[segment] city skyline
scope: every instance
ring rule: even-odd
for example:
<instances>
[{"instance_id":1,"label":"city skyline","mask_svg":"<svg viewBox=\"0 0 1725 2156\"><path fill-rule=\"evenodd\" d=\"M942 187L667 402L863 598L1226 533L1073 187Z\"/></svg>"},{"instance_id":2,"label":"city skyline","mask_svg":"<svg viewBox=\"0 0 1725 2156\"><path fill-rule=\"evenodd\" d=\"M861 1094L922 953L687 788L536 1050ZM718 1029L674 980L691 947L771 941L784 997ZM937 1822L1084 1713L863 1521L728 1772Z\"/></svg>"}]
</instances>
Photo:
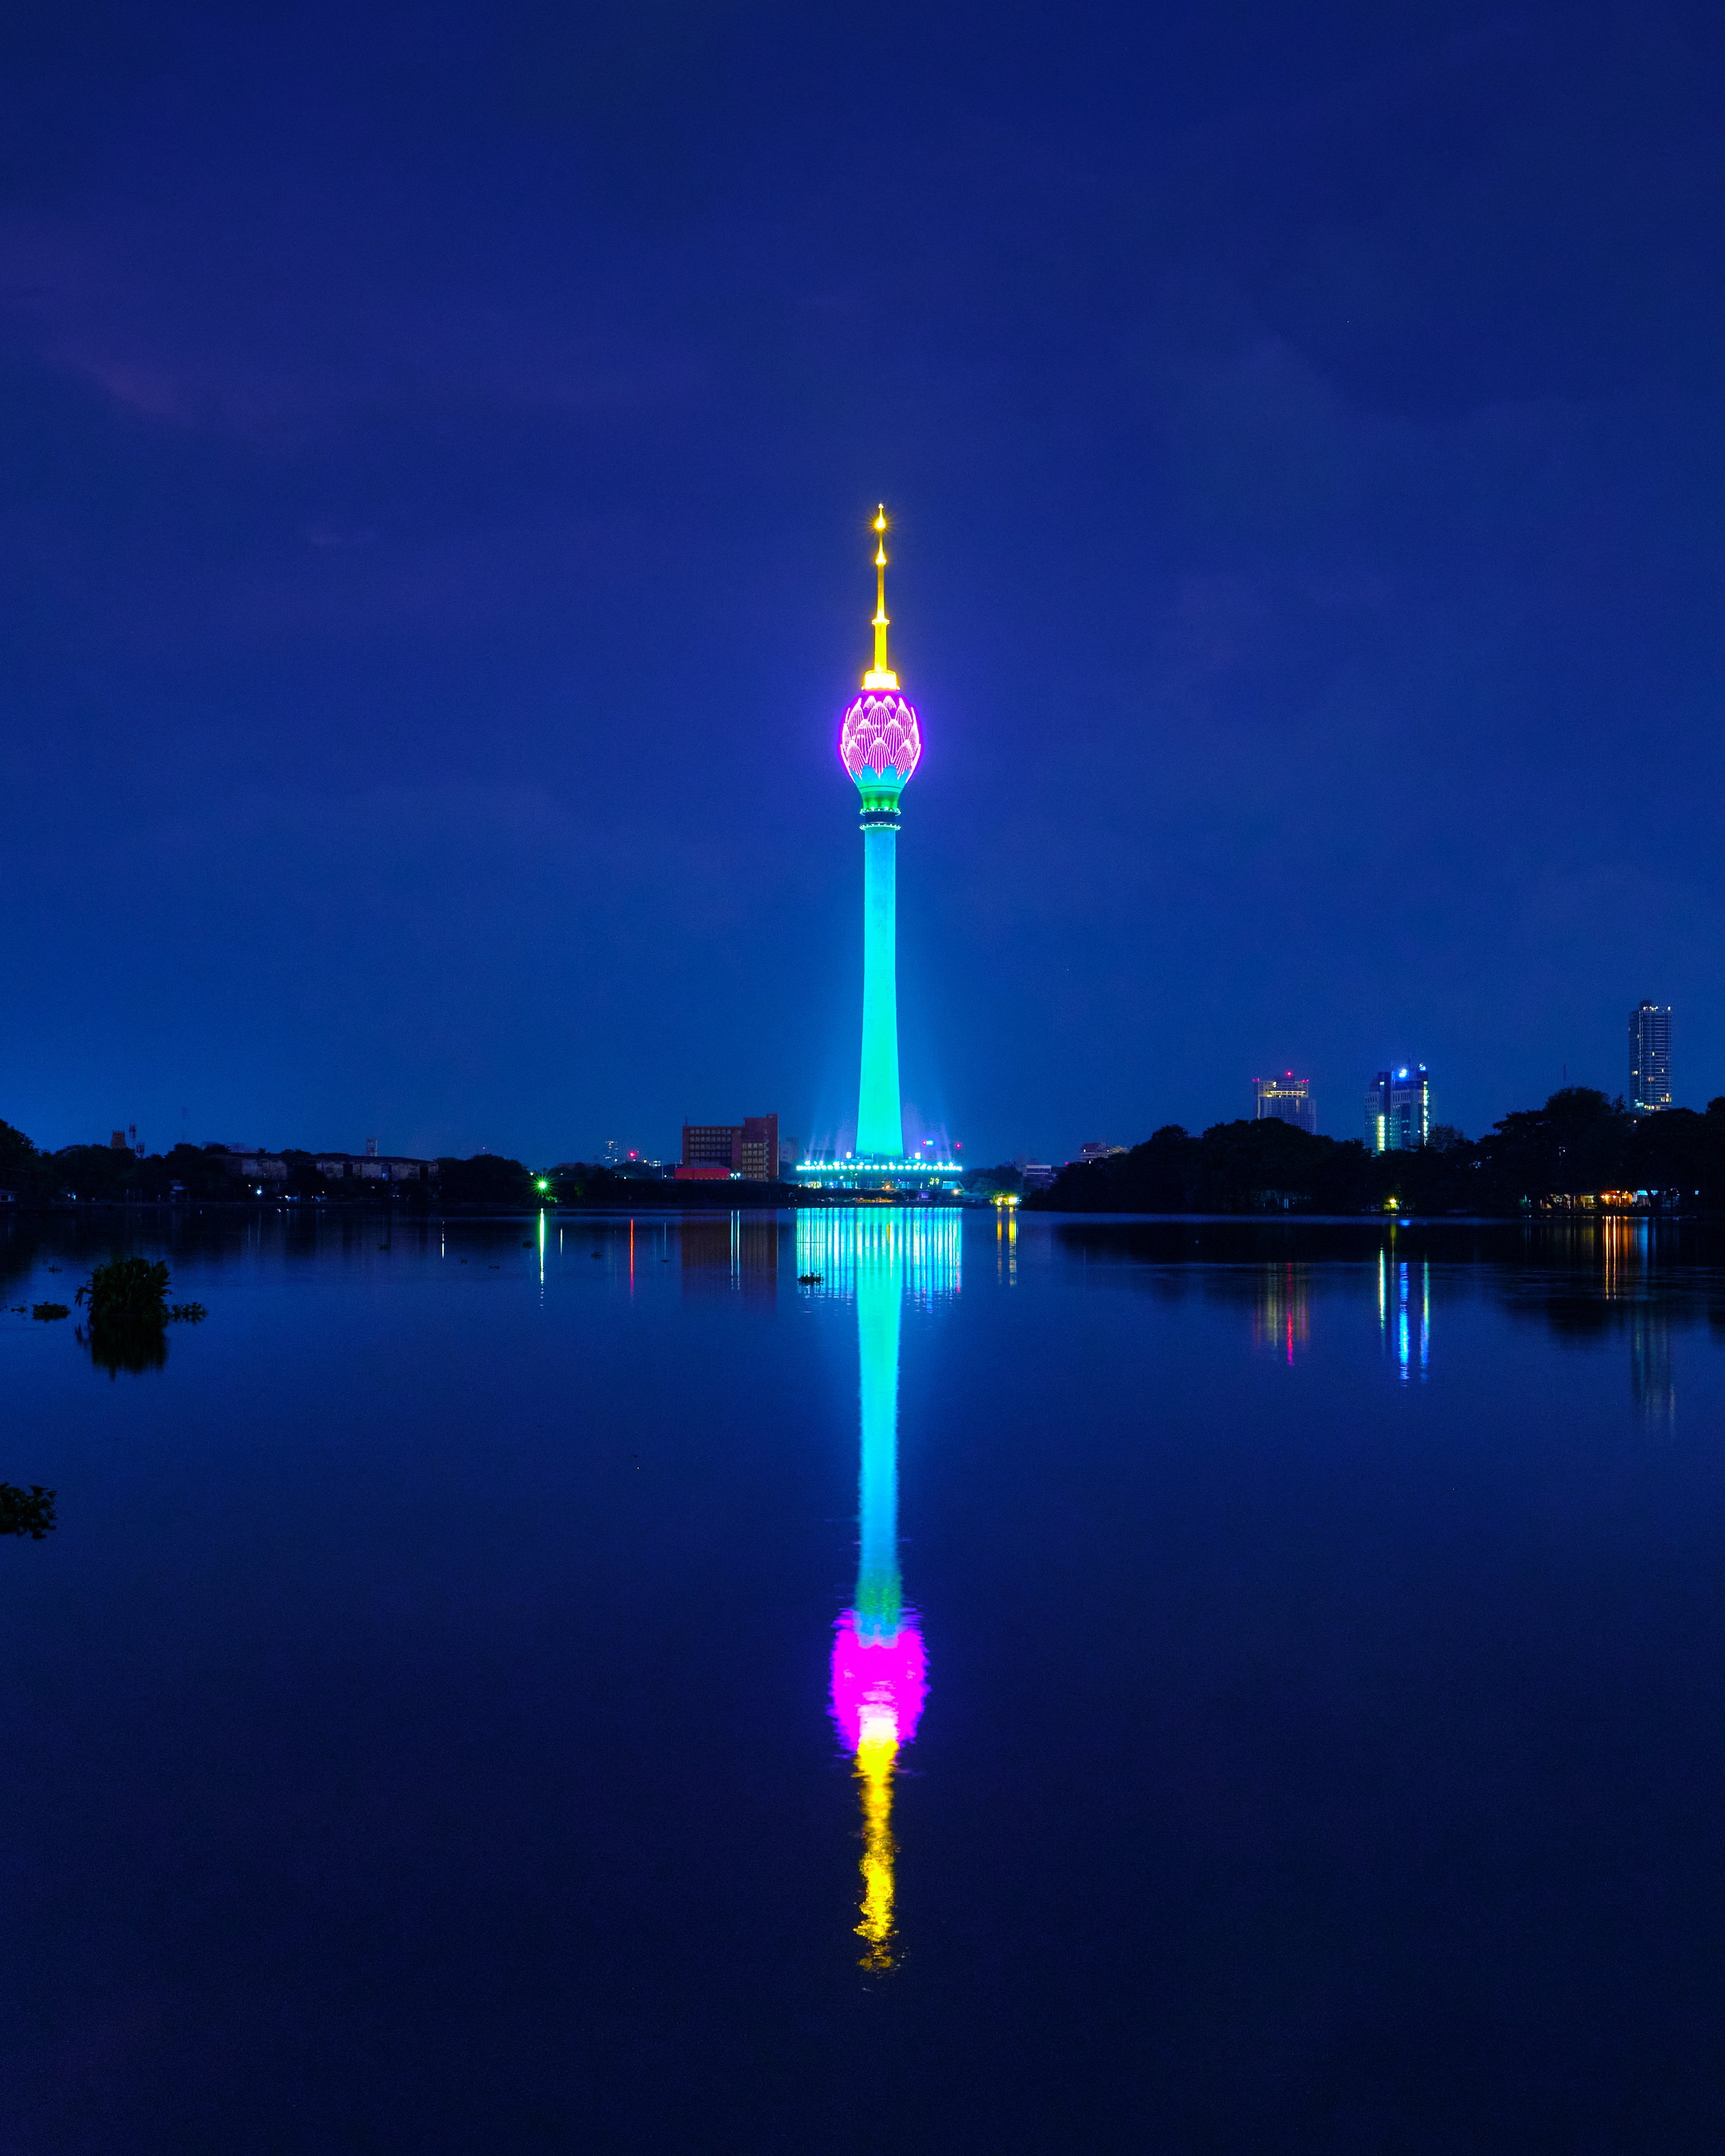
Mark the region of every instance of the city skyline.
<instances>
[{"instance_id":1,"label":"city skyline","mask_svg":"<svg viewBox=\"0 0 1725 2156\"><path fill-rule=\"evenodd\" d=\"M653 1165L680 1163L701 1173L733 1172L748 1180L771 1178L766 1163L783 1158L788 1173L792 1152L804 1159L819 1141L780 1140L777 1113L723 1125L681 1122L680 1146L654 1145L649 1137L632 1147L614 1136L586 1149L565 1147L537 1158ZM1394 1150L1427 1140L1440 1119L1451 1130L1462 1127L1433 1114L1428 1065L1417 1063L1377 1070L1367 1090L1365 1140L1369 1151ZM1677 1101L1671 1086L1671 1007L1643 999L1630 1016L1630 1086L1619 1096L1639 1113L1671 1106L1707 1104ZM1290 1070L1252 1080L1254 1120L1273 1116L1313 1133L1344 1137L1359 1134L1345 1127L1321 1132L1312 1081ZM1086 1141L1073 1147L1065 1158L1084 1161L1126 1149L1111 1142ZM1582 1086L1614 1098L1610 1087L1565 1070L1538 1101L1568 1086ZM1185 1127L1199 1130L1240 1119L1221 1106ZM195 1142L242 1152L268 1152L270 1147L208 1139ZM1142 1137L1172 1121L1147 1108ZM109 1141L98 1136L65 1142L118 1145L126 1133L116 1128ZM141 1154L151 1149L132 1125L127 1144ZM967 1165L978 1169L999 1164L973 1149ZM817 1152L814 1165L831 1167L846 1156ZM1397 1134L1386 1140L1378 1125L1388 1123L1394 1105ZM1637 1091L1637 1073L1645 1069L1650 1099ZM1504 1113L1516 1112L1539 1102L1512 1102ZM157 1150L164 1152L182 1138L163 1138ZM1021 1146L1002 1159L1028 1158ZM437 1158L397 1148L403 1158ZM378 1140L368 1136L365 1149L375 1154ZM295 1145L289 1149L316 1152L330 1149ZM1491 1126L1462 1134L1477 1138ZM1053 1157L1061 1157L1060 1147L1042 1147ZM865 880L865 936L869 916ZM480 1152L509 1149L482 1146Z\"/></svg>"}]
</instances>

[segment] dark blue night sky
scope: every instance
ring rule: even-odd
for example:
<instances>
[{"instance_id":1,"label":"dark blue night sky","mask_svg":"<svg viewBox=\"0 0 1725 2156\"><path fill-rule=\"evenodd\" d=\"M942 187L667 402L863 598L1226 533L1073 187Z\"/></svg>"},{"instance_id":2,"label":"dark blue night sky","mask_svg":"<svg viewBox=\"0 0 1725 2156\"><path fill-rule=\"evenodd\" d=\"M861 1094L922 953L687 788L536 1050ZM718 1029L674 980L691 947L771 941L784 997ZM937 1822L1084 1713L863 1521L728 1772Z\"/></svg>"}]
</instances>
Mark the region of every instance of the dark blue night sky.
<instances>
[{"instance_id":1,"label":"dark blue night sky","mask_svg":"<svg viewBox=\"0 0 1725 2156\"><path fill-rule=\"evenodd\" d=\"M927 730L899 854L906 1097L977 1162L1248 1113L1255 1071L1309 1070L1326 1130L1357 1136L1365 1079L1392 1059L1430 1062L1436 1116L1473 1132L1568 1079L1622 1089L1628 1009L1644 993L1674 1004L1678 1100L1724 1092L1725 40L1702 6L793 6L786 0L248 8L20 0L0 25L0 706L5 735L0 1115L54 1145L136 1122L142 1137L573 1158L607 1140L670 1152L680 1121L778 1109L793 1137L834 1138L855 1106L860 848L834 723L868 655L870 514L892 512L894 651Z\"/></svg>"}]
</instances>

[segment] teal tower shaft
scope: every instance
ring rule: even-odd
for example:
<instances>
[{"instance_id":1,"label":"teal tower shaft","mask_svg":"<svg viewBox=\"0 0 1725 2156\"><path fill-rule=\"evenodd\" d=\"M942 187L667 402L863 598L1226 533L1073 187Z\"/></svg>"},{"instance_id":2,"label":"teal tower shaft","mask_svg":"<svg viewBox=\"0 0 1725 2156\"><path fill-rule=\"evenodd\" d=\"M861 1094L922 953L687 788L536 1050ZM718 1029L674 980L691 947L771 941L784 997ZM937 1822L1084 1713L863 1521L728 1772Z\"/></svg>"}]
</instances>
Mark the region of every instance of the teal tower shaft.
<instances>
[{"instance_id":1,"label":"teal tower shaft","mask_svg":"<svg viewBox=\"0 0 1725 2156\"><path fill-rule=\"evenodd\" d=\"M904 1282L901 1240L895 1232L875 1250L859 1252L856 1292L860 1378L860 1560L855 1609L857 1635L865 1641L896 1640L903 1613L897 1537L898 1491L897 1429L901 1320Z\"/></svg>"},{"instance_id":2,"label":"teal tower shaft","mask_svg":"<svg viewBox=\"0 0 1725 2156\"><path fill-rule=\"evenodd\" d=\"M870 788L865 793L862 819L864 849L864 984L860 1087L855 1149L860 1157L896 1162L903 1156L896 979L896 855L898 819L897 806L873 805L886 790Z\"/></svg>"}]
</instances>

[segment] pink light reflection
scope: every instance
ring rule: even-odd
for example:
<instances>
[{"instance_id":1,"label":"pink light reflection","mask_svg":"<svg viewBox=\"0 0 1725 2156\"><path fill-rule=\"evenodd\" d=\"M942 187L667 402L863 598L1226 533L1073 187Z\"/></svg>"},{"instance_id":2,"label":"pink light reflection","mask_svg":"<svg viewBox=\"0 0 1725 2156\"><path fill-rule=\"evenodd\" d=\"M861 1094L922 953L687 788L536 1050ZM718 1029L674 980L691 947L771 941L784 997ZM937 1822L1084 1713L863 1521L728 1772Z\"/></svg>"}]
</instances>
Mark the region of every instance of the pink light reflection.
<instances>
[{"instance_id":1,"label":"pink light reflection","mask_svg":"<svg viewBox=\"0 0 1725 2156\"><path fill-rule=\"evenodd\" d=\"M924 1645L920 1630L907 1614L891 1640L865 1640L858 1633L855 1611L845 1611L835 1628L831 1669L832 1712L849 1750L857 1753L865 1733L904 1743L914 1737L927 1693Z\"/></svg>"}]
</instances>

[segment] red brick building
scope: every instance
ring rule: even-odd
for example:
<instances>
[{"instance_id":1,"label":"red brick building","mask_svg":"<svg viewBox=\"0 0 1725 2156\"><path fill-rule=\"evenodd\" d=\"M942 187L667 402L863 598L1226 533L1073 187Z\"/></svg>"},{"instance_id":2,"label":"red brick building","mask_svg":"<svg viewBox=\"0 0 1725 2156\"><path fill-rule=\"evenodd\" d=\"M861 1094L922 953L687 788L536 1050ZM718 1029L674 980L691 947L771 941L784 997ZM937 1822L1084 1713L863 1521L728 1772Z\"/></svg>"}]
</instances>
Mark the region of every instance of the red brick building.
<instances>
[{"instance_id":1,"label":"red brick building","mask_svg":"<svg viewBox=\"0 0 1725 2156\"><path fill-rule=\"evenodd\" d=\"M778 1173L778 1131L777 1114L745 1118L739 1125L684 1125L681 1161L675 1173L680 1179L716 1179L735 1175L747 1182L776 1181Z\"/></svg>"}]
</instances>

